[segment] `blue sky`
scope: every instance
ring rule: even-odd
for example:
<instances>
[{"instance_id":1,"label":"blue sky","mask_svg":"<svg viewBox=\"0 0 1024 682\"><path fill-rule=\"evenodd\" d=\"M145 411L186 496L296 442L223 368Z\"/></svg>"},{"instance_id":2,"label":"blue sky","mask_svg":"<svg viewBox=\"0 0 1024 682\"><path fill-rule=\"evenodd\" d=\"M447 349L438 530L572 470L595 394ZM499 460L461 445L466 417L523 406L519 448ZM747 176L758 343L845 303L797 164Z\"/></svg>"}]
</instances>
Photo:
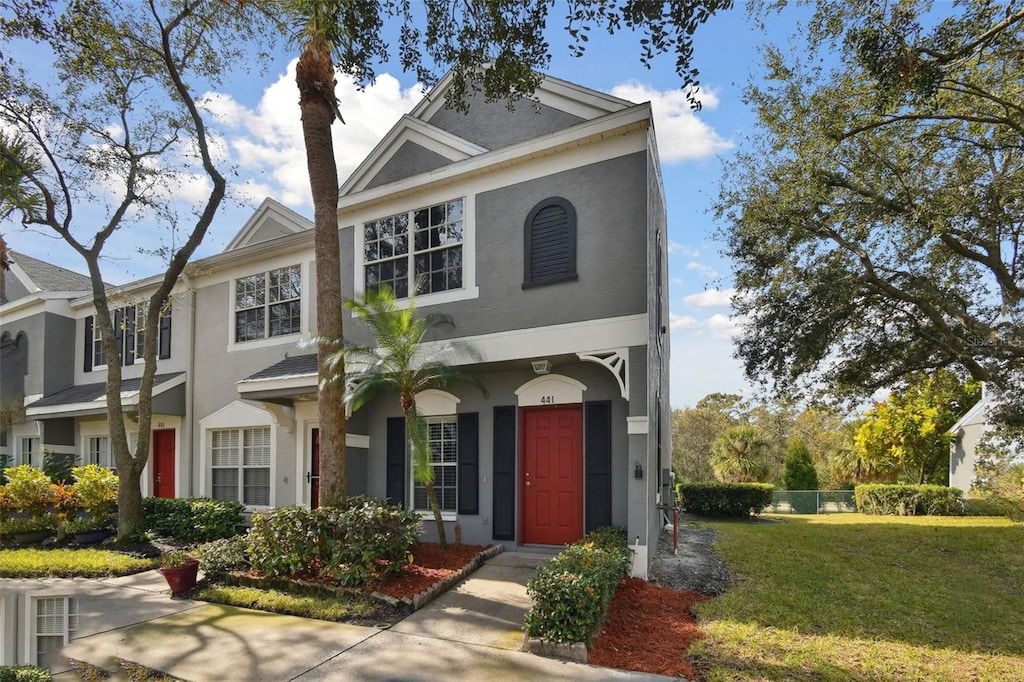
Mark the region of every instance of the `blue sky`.
<instances>
[{"instance_id":1,"label":"blue sky","mask_svg":"<svg viewBox=\"0 0 1024 682\"><path fill-rule=\"evenodd\" d=\"M571 58L564 33L551 31L553 58L548 71L552 75L633 101L652 101L668 202L670 250L669 263L672 357L670 396L673 407L692 406L703 396L714 391L750 393L737 361L730 356L737 321L730 317L731 274L714 237L715 225L707 210L716 192L722 161L742 146L744 133L750 131L754 118L742 101L742 90L750 75L759 72L758 47L769 34L755 27L741 8L718 16L700 29L695 44L696 64L701 72L703 111L690 112L670 55L661 57L649 71L639 63L639 35L593 35L583 58ZM232 181L234 202L223 207L197 256L220 252L266 195L310 218L312 214L294 83L294 60L283 49L262 73L232 78L228 86L207 94L207 108L221 117L215 127L219 158L238 169ZM340 103L347 125L334 127L340 177L345 178L400 117L418 101L421 91L413 76L382 66L375 84L360 91L347 82L339 82ZM137 252L138 236L125 233L110 243L108 252L117 257L103 264L105 280L116 284L158 272L160 263ZM0 226L12 249L79 271L85 271L79 256L59 242L9 223ZM784 42L795 26L788 18L775 18L769 30L776 42ZM205 183L185 181L178 189L183 198L205 199ZM563 15L555 8L552 24Z\"/></svg>"}]
</instances>

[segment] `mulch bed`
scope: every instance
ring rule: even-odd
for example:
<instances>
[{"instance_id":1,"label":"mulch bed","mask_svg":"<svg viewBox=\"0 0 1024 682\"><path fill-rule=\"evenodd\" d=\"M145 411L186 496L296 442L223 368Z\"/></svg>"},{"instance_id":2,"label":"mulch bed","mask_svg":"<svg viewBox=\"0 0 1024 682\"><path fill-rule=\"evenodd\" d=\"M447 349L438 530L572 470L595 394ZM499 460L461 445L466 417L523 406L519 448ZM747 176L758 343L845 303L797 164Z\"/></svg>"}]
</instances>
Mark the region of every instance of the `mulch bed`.
<instances>
[{"instance_id":1,"label":"mulch bed","mask_svg":"<svg viewBox=\"0 0 1024 682\"><path fill-rule=\"evenodd\" d=\"M618 588L612 600L607 617L588 657L589 663L621 669L694 679L696 675L691 665L684 660L684 654L691 644L702 637L691 609L697 603L711 598L696 592L680 592L652 584L637 578L627 578Z\"/></svg>"},{"instance_id":2,"label":"mulch bed","mask_svg":"<svg viewBox=\"0 0 1024 682\"><path fill-rule=\"evenodd\" d=\"M412 548L412 562L403 566L400 572L388 577L382 584L374 586L376 592L398 599L411 598L425 591L437 583L455 574L468 564L488 547L481 545L450 545L443 551L437 543L420 543Z\"/></svg>"}]
</instances>

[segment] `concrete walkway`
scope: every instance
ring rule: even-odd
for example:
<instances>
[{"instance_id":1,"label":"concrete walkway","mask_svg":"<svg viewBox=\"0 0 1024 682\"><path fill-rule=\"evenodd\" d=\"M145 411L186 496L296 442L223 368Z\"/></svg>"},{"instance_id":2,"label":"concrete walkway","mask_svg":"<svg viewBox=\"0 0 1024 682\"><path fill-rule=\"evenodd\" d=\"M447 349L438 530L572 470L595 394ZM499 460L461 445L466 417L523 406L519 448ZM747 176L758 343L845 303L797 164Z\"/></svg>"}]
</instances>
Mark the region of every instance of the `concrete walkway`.
<instances>
[{"instance_id":1,"label":"concrete walkway","mask_svg":"<svg viewBox=\"0 0 1024 682\"><path fill-rule=\"evenodd\" d=\"M663 680L667 678L545 658L522 652L524 616L531 606L525 584L550 554L507 552L493 557L464 581L391 628L381 629L341 624L192 601L167 599L164 579L155 571L125 578L91 582L111 591L124 591L111 610L110 628L99 632L93 623L86 635L72 641L62 653L114 671L119 657L191 682L224 681L356 680L406 682L444 680ZM153 609L153 593L163 593L162 612ZM139 607L130 615L133 600Z\"/></svg>"}]
</instances>

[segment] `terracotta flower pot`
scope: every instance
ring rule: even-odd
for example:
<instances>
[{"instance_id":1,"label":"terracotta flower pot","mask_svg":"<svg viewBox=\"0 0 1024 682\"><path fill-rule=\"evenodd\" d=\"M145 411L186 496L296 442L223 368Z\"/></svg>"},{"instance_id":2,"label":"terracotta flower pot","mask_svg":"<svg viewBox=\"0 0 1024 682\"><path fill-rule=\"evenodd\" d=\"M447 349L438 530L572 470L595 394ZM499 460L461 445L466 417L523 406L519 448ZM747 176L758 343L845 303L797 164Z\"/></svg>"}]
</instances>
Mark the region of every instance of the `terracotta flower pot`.
<instances>
[{"instance_id":1,"label":"terracotta flower pot","mask_svg":"<svg viewBox=\"0 0 1024 682\"><path fill-rule=\"evenodd\" d=\"M189 559L186 564L179 566L166 566L158 569L167 581L173 595L189 591L196 586L199 565L199 561L195 559Z\"/></svg>"}]
</instances>

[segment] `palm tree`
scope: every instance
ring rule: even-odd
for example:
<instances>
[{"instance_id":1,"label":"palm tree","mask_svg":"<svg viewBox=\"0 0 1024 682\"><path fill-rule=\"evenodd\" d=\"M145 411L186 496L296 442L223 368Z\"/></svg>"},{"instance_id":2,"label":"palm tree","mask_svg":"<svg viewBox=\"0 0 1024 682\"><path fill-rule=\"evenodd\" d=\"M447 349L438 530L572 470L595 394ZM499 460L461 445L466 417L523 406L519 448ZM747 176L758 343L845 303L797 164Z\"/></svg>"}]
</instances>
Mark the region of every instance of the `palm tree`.
<instances>
[{"instance_id":1,"label":"palm tree","mask_svg":"<svg viewBox=\"0 0 1024 682\"><path fill-rule=\"evenodd\" d=\"M302 48L296 71L301 118L314 211L314 239L316 278L317 335L321 339L343 340L340 250L337 216L339 182L331 129L335 118L342 121L335 92L335 73L333 56L346 42L342 23L338 21L339 5L338 1L294 0L288 6L288 12L297 26L296 37ZM346 498L345 463L345 415L343 401L344 381L321 382L319 394L320 482L321 505L338 507ZM318 361L322 367L331 350L328 343L317 342ZM337 357L333 371L344 377L344 359Z\"/></svg>"},{"instance_id":2,"label":"palm tree","mask_svg":"<svg viewBox=\"0 0 1024 682\"><path fill-rule=\"evenodd\" d=\"M728 428L714 443L710 463L715 474L720 480L728 482L762 482L768 477L769 469L767 458L769 444L762 431L756 427L749 425L740 425Z\"/></svg>"},{"instance_id":3,"label":"palm tree","mask_svg":"<svg viewBox=\"0 0 1024 682\"><path fill-rule=\"evenodd\" d=\"M434 487L433 453L430 446L426 423L416 408L416 394L429 388L446 388L465 381L477 385L486 396L487 390L475 376L463 374L449 363L463 358L477 362L483 360L477 350L464 341L450 340L425 346L424 341L431 331L442 326L455 326L450 316L438 313L417 316L414 301L410 299L407 307L400 308L392 291L387 285L367 291L363 301L348 301L344 304L362 322L369 326L374 336L375 346L350 345L334 351L324 367L328 377L335 379L338 375L332 370L347 357L350 362L344 399L355 411L383 391L397 391L405 422L406 439L413 458L413 476L416 483L424 486L437 528L440 546L447 547L447 542L441 512Z\"/></svg>"}]
</instances>

